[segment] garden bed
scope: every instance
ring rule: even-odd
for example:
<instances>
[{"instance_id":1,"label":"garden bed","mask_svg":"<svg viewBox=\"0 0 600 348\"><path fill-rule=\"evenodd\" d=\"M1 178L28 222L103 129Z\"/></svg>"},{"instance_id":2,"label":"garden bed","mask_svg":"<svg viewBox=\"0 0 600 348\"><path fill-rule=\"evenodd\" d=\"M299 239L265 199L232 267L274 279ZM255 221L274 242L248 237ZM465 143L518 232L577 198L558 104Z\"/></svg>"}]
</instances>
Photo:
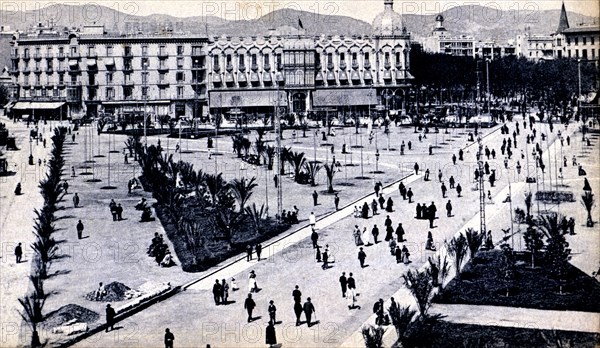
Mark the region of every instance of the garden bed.
<instances>
[{"instance_id":1,"label":"garden bed","mask_svg":"<svg viewBox=\"0 0 600 348\"><path fill-rule=\"evenodd\" d=\"M413 337L419 347L486 347L490 348L495 347L557 347L556 340L559 339L564 344L568 342L571 343L570 347L575 347L588 348L597 347L600 342L600 335L591 333L564 331L541 330L511 327L485 326L465 324L456 324L442 321L433 324L432 328L422 337ZM397 343L394 347L401 347Z\"/></svg>"},{"instance_id":2,"label":"garden bed","mask_svg":"<svg viewBox=\"0 0 600 348\"><path fill-rule=\"evenodd\" d=\"M475 258L475 262L469 261L465 266L460 279L454 278L433 300L438 303L505 306L552 310L569 310L589 312L600 312L600 304L597 300L600 296L600 285L596 280L569 264L563 285L561 294L558 280L550 274L548 267L536 259L536 268L531 269L531 258L529 254L516 254L516 279L507 284L501 275L502 251L481 251ZM506 296L507 285L509 289L509 296Z\"/></svg>"},{"instance_id":3,"label":"garden bed","mask_svg":"<svg viewBox=\"0 0 600 348\"><path fill-rule=\"evenodd\" d=\"M175 227L169 220L163 207L158 204L155 208L156 214L162 224L169 239L172 243L183 270L187 272L200 272L210 268L235 255L245 252L245 246L249 244L254 246L258 243L262 243L287 230L291 226L287 224L280 224L272 219L265 220L261 235L255 234L250 223L241 223L238 230L234 235L230 248L226 241L211 234L214 228L209 217L210 212L206 211L198 211L194 212L197 222L202 224L201 230L206 232L206 240L204 246L198 250L194 251L188 247L185 236L177 231Z\"/></svg>"}]
</instances>

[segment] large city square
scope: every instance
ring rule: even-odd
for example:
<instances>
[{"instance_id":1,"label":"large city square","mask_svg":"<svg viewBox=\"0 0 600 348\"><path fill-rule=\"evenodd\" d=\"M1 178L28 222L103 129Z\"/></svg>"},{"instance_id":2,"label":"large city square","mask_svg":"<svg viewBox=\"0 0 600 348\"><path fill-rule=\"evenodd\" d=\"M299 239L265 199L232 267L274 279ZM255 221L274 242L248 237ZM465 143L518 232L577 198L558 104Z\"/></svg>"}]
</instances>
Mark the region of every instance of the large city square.
<instances>
[{"instance_id":1,"label":"large city square","mask_svg":"<svg viewBox=\"0 0 600 348\"><path fill-rule=\"evenodd\" d=\"M261 47L260 69L278 65L273 75L258 73L249 48L248 82L239 77L246 69L238 51L230 87L230 49L239 43L232 39L190 38L190 66L192 98L174 98L170 105L151 88L168 84L154 79L154 62L141 53L140 83L123 82L123 91L140 88L142 98L91 99L95 84L90 79L65 86L65 102L60 94L51 102L25 91L18 73L11 100L0 119L2 142L0 162L0 278L0 311L2 318L0 346L153 347L493 347L506 346L529 347L594 347L600 344L599 272L600 262L596 192L600 189L597 55L585 61L561 57L543 63L504 57L458 61L451 55L395 50L413 40L387 0L382 14L374 19L374 37L349 41L329 39L290 35L279 54L275 41L255 39ZM461 90L440 88L435 72L445 69L466 77ZM18 53L41 38L14 37L15 61L29 61ZM110 45L106 32L102 38L68 35L71 43ZM502 73L535 76L521 89L510 84L517 80ZM98 65L115 66L97 48L92 60ZM558 35L570 36L563 4ZM293 80L299 64L287 58L303 56L303 78ZM382 71L367 75L370 59L366 50ZM352 49L351 44L365 45L359 60ZM115 58L138 65L135 47L131 57ZM158 51L157 61L169 60L169 53ZM307 65L314 51L322 63ZM95 72L88 50L89 79ZM347 56L351 70L343 74ZM149 45L164 39L149 37Z\"/></svg>"}]
</instances>

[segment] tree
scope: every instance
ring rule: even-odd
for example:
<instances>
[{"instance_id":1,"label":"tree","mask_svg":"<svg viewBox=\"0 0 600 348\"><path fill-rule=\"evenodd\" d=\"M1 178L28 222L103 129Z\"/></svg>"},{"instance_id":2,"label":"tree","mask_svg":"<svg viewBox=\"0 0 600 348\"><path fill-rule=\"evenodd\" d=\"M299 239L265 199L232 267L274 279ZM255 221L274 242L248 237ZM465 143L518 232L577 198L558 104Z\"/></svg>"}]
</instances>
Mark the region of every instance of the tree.
<instances>
[{"instance_id":1,"label":"tree","mask_svg":"<svg viewBox=\"0 0 600 348\"><path fill-rule=\"evenodd\" d=\"M405 285L411 293L415 300L420 313L423 316L425 316L430 305L430 296L433 289L432 279L430 274L427 272L414 271L410 270L402 275Z\"/></svg>"},{"instance_id":2,"label":"tree","mask_svg":"<svg viewBox=\"0 0 600 348\"><path fill-rule=\"evenodd\" d=\"M276 151L275 147L273 146L268 145L263 153L263 157L265 157L265 162L267 162L267 169L269 170L273 170L273 164Z\"/></svg>"},{"instance_id":3,"label":"tree","mask_svg":"<svg viewBox=\"0 0 600 348\"><path fill-rule=\"evenodd\" d=\"M38 332L37 330L38 324L42 322L43 320L42 310L45 302L45 299L36 298L35 296L30 294L30 295L24 296L26 297L17 299L23 308L23 312L18 312L23 319L30 327L32 330L31 347L40 347L42 346L40 341Z\"/></svg>"},{"instance_id":4,"label":"tree","mask_svg":"<svg viewBox=\"0 0 600 348\"><path fill-rule=\"evenodd\" d=\"M407 332L416 313L416 311L411 310L409 306L404 307L400 307L398 305L394 306L389 306L388 311L392 324L396 331L399 340L406 335Z\"/></svg>"},{"instance_id":5,"label":"tree","mask_svg":"<svg viewBox=\"0 0 600 348\"><path fill-rule=\"evenodd\" d=\"M526 192L525 195L525 199L526 211L527 215L526 218L526 220L529 224L531 220L531 216L532 198L532 192Z\"/></svg>"},{"instance_id":6,"label":"tree","mask_svg":"<svg viewBox=\"0 0 600 348\"><path fill-rule=\"evenodd\" d=\"M256 203L254 203L249 207L245 207L245 211L246 215L250 218L252 224L255 230L256 234L260 234L263 225L263 221L267 218L268 210L262 203L259 210L256 206Z\"/></svg>"},{"instance_id":7,"label":"tree","mask_svg":"<svg viewBox=\"0 0 600 348\"><path fill-rule=\"evenodd\" d=\"M328 193L334 193L333 184L333 179L335 175L336 171L335 170L335 164L329 165L330 164L325 164L324 167L326 171L326 173L328 184Z\"/></svg>"},{"instance_id":8,"label":"tree","mask_svg":"<svg viewBox=\"0 0 600 348\"><path fill-rule=\"evenodd\" d=\"M207 174L205 177L205 183L211 198L212 205L215 206L219 204L219 197L221 192L228 190L228 185L222 177L222 173L220 173L215 175L211 174Z\"/></svg>"},{"instance_id":9,"label":"tree","mask_svg":"<svg viewBox=\"0 0 600 348\"><path fill-rule=\"evenodd\" d=\"M362 333L365 343L365 348L379 348L383 347L383 336L385 332L384 328L380 326L365 325L362 329Z\"/></svg>"},{"instance_id":10,"label":"tree","mask_svg":"<svg viewBox=\"0 0 600 348\"><path fill-rule=\"evenodd\" d=\"M594 195L591 191L585 191L583 195L581 197L581 203L585 208L588 214L587 219L586 226L588 227L592 227L595 225L594 224L591 213L592 210L595 202Z\"/></svg>"},{"instance_id":11,"label":"tree","mask_svg":"<svg viewBox=\"0 0 600 348\"><path fill-rule=\"evenodd\" d=\"M304 162L304 168L309 178L310 178L310 182L311 186L316 186L316 184L315 180L318 173L322 167L318 163L312 162Z\"/></svg>"},{"instance_id":12,"label":"tree","mask_svg":"<svg viewBox=\"0 0 600 348\"><path fill-rule=\"evenodd\" d=\"M249 181L244 176L240 179L233 179L230 186L235 197L238 202L240 208L240 212L244 212L244 207L246 203L253 194L253 189L258 186L256 182L256 177L252 177Z\"/></svg>"},{"instance_id":13,"label":"tree","mask_svg":"<svg viewBox=\"0 0 600 348\"><path fill-rule=\"evenodd\" d=\"M442 259L440 255L438 254L436 259L432 259L432 256L428 257L428 262L430 266L427 270L429 272L432 279L432 286L442 287L449 273L449 263L446 256Z\"/></svg>"},{"instance_id":14,"label":"tree","mask_svg":"<svg viewBox=\"0 0 600 348\"><path fill-rule=\"evenodd\" d=\"M294 170L295 181L298 182L299 178L300 171L306 161L304 152L290 152L288 155L288 160L292 166L293 166Z\"/></svg>"},{"instance_id":15,"label":"tree","mask_svg":"<svg viewBox=\"0 0 600 348\"><path fill-rule=\"evenodd\" d=\"M481 246L483 242L484 237L484 233L480 233L476 231L472 228L468 228L465 232L466 240L467 242L471 260L474 262L475 256L477 252Z\"/></svg>"},{"instance_id":16,"label":"tree","mask_svg":"<svg viewBox=\"0 0 600 348\"><path fill-rule=\"evenodd\" d=\"M508 297L510 293L510 287L512 283L516 276L515 261L512 248L506 243L501 245L502 254L501 259L501 263L499 268L500 278L504 280L505 284L506 292L506 296Z\"/></svg>"},{"instance_id":17,"label":"tree","mask_svg":"<svg viewBox=\"0 0 600 348\"><path fill-rule=\"evenodd\" d=\"M559 292L562 294L563 283L564 277L567 273L569 269L569 261L571 258L571 250L563 234L559 233L548 238L546 248L545 257L550 273L556 277L559 283Z\"/></svg>"},{"instance_id":18,"label":"tree","mask_svg":"<svg viewBox=\"0 0 600 348\"><path fill-rule=\"evenodd\" d=\"M535 257L537 253L543 249L544 245L543 237L543 233L538 229L531 226L528 226L523 236L526 245L526 249L531 253L531 268L535 268Z\"/></svg>"},{"instance_id":19,"label":"tree","mask_svg":"<svg viewBox=\"0 0 600 348\"><path fill-rule=\"evenodd\" d=\"M457 278L460 279L461 267L468 248L467 240L463 234L459 234L459 236L454 238L446 245L448 252L454 259L454 264Z\"/></svg>"}]
</instances>

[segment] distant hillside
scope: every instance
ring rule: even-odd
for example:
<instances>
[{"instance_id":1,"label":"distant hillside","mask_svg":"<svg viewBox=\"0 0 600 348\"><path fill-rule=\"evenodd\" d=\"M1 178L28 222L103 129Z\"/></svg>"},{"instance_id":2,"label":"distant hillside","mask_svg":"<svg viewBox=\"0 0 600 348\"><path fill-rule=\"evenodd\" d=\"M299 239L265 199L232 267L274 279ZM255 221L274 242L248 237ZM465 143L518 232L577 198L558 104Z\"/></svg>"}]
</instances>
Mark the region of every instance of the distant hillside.
<instances>
[{"instance_id":1,"label":"distant hillside","mask_svg":"<svg viewBox=\"0 0 600 348\"><path fill-rule=\"evenodd\" d=\"M181 18L160 14L145 16L130 15L108 7L96 5L96 11L90 11L90 6L55 4L43 9L43 17L36 11L17 12L0 10L0 16L3 20L3 25L10 25L12 29L25 30L39 22L41 18L53 21L56 26L70 28L93 24L103 24L108 31L158 33L164 26L175 31L194 34L219 36L223 34L232 36L263 35L268 33L268 29L284 28L285 32L294 32L299 28L298 18L302 21L305 33L309 35L363 35L372 33L372 24L346 16L331 16L290 9L276 10L255 20L231 21L212 16L200 16ZM517 34L523 33L528 26L532 34L549 34L555 32L558 25L560 10L530 11L503 11L481 6L472 5L454 7L442 13L445 18L445 26L451 34L472 36L480 40L492 39L502 41L515 38ZM404 15L404 25L415 39L428 36L435 24L435 15ZM568 12L569 22L572 27L582 22L588 23L599 22L599 18ZM3 39L0 43L0 66L9 65L7 41ZM127 12L127 8L123 7L123 11Z\"/></svg>"}]
</instances>

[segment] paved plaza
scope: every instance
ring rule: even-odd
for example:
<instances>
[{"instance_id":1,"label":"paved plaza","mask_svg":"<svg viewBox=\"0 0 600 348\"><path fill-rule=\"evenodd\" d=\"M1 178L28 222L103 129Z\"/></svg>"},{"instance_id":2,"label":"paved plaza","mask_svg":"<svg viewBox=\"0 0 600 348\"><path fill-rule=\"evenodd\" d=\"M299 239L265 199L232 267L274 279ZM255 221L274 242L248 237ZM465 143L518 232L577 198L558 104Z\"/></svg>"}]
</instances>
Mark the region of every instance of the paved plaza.
<instances>
[{"instance_id":1,"label":"paved plaza","mask_svg":"<svg viewBox=\"0 0 600 348\"><path fill-rule=\"evenodd\" d=\"M145 253L155 232L165 234L159 220L141 223L134 205L143 197L152 202L151 193L135 190L128 195L127 181L141 172L136 162L123 163L124 135L97 134L91 126L79 128L74 142L67 138L64 180L69 181L69 192L63 199L56 223L62 258L54 263L50 272L55 274L44 285L51 293L44 310L50 312L68 304L77 304L101 314L100 324L104 322L104 303L86 300L85 294L96 289L98 282L120 282L134 289L168 284L172 287L182 286L182 291L118 322L114 331L97 333L75 345L83 347L118 347L161 346L165 327L176 335L177 346L262 346L269 316L266 309L272 299L277 307L276 337L285 346L309 347L340 346L350 347L365 346L359 329L366 323L374 324L373 303L381 298L387 301L393 295L401 305L413 305L414 301L403 285L402 274L411 269L420 269L436 252L425 250L427 232L431 230L438 252L445 253L444 242L468 227L479 229L479 192L474 190L473 173L476 167L477 143L468 141L468 129L440 130L439 134L430 133L420 142L412 127L391 127L389 137L380 129L373 129L377 136L370 140L368 129L338 128L335 136L324 141L310 129L305 139L298 130L295 139L290 129L284 132L282 145L305 153L307 159L329 164L333 157L342 164L333 185L340 198L340 210L334 211L333 195L326 194L327 184L324 170L319 173L316 187L294 183L292 176L283 178L283 209L298 206L300 223L264 244L262 261L247 262L244 255L235 256L203 272L184 273L175 254L176 268L161 268ZM2 346L27 342L27 331L17 312L20 308L17 300L27 291L30 256L15 266L13 252L15 243L29 244L33 239L31 228L34 209L43 203L36 187L43 167L26 165L29 148L26 125L2 118L17 138L19 151L7 153L17 175L2 178L0 211L2 235L1 294L3 322L14 323L3 327ZM223 172L225 180L256 176L258 185L248 204L269 204L269 215L274 217L277 201L272 171L266 171L266 166L243 165L233 152L230 137L224 136L216 138L219 156L210 156L205 139L184 139L150 136L147 144L161 144L175 159L189 162L206 173ZM570 160L574 155L583 166L594 191L599 191L598 137L591 137L591 148L581 142L581 134L576 123L566 127L558 124L550 134L547 124L535 124L536 130L549 136L541 145L551 164L543 176L539 172L539 190L561 183L578 195L584 182ZM506 170L503 155L487 161L498 175L494 187L484 186L491 193L486 205L487 226L497 246L505 235L502 230L510 229L510 204L503 202L510 191L513 198L512 207L523 207L524 192L538 190L537 185L525 183L527 160L519 158L521 150L530 158L532 145L526 145L526 132L521 128L517 146ZM600 265L597 229L585 228L585 211L577 201L558 206L541 204L540 210L558 211L576 219L576 235L567 237L574 254L571 263L590 276ZM384 221L389 214L394 227L401 222L405 231L404 242L411 255L411 264L397 264L386 243ZM383 183L383 194L394 201L393 212L379 211L378 215L365 219L353 217L354 207L373 200L375 182ZM367 256L365 269L360 266L352 233L355 224L370 231L375 223L380 228L379 243L364 247ZM295 324L292 293L296 284L300 287L303 301L310 296L316 310L312 326ZM334 260L325 271L316 261L307 219L311 211L317 216L316 228L321 246L328 245ZM215 279L227 279L236 278L240 290L231 292L228 305L215 306L211 291ZM349 310L337 280L342 272L353 273L356 280L359 308ZM260 291L252 295L257 305L252 323L247 323L244 307L250 271L254 271ZM415 219L415 204L435 202L438 213L432 229L428 221ZM498 152L504 136L497 127L481 130L482 144ZM444 182L451 176L463 187L462 198L451 189L443 199L438 178L438 168ZM112 221L108 205L111 199L124 206L123 221ZM563 170L564 179L556 179L554 157L567 156L569 164ZM414 201L411 205L399 195L398 186L400 180L414 192ZM523 234L517 233L506 241L517 250L524 250ZM544 321L551 324L554 313L522 318L528 322ZM34 158L44 158L49 150L33 142ZM571 138L571 146L561 146L557 138L557 129ZM78 240L74 228L79 219L85 224L84 239ZM385 334L386 345L391 345L397 338L392 325ZM15 197L12 193L17 182L22 182L24 195ZM449 198L454 206L451 217L446 217L445 204ZM66 338L42 332L41 337L60 342ZM76 191L81 198L81 207L74 208L71 199ZM401 141L412 143L412 149L400 155ZM495 319L491 316L480 319L473 318L468 322L485 324ZM464 150L464 160L453 164L451 156ZM319 204L313 207L312 190L319 192ZM445 314L448 306L434 305L432 310ZM448 316L449 321L464 322L460 314ZM530 176L536 175L532 158L529 164ZM548 328L573 329L565 323ZM341 154L342 144L347 144L350 154ZM425 169L430 169L430 181L423 180ZM515 168L518 159L523 167L519 175ZM264 138L271 143L275 135L269 132ZM420 167L418 176L412 169L416 161ZM102 189L108 185L109 160L111 189ZM511 131L519 118L507 124ZM433 155L427 155L430 144L434 146ZM248 138L253 141L257 133L252 132ZM513 231L524 230L515 223Z\"/></svg>"}]
</instances>

